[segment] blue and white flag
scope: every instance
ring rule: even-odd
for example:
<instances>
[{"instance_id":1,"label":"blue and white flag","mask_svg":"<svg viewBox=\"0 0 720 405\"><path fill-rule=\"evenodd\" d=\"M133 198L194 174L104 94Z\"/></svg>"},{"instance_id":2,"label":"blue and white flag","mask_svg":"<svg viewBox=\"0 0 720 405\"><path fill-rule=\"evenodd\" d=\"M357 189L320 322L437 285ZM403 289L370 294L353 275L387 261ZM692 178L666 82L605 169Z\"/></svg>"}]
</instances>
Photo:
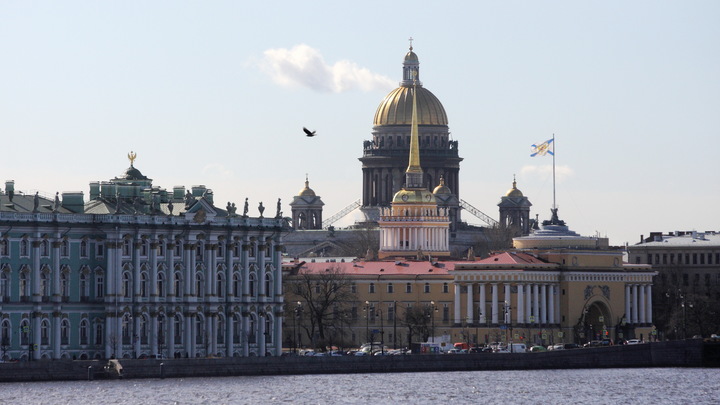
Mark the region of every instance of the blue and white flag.
<instances>
[{"instance_id":1,"label":"blue and white flag","mask_svg":"<svg viewBox=\"0 0 720 405\"><path fill-rule=\"evenodd\" d=\"M551 145L555 139L553 138L539 144L532 144L532 152L531 157L540 156L544 156L547 154L554 155L554 153L551 149Z\"/></svg>"}]
</instances>

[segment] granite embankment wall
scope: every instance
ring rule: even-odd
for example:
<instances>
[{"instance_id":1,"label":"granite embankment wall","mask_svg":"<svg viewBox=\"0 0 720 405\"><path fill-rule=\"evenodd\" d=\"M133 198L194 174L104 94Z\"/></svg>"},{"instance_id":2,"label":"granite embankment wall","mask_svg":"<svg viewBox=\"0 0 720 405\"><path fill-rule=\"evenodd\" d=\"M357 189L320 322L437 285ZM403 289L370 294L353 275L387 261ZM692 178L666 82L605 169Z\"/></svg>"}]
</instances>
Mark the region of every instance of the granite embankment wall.
<instances>
[{"instance_id":1,"label":"granite embankment wall","mask_svg":"<svg viewBox=\"0 0 720 405\"><path fill-rule=\"evenodd\" d=\"M421 355L356 357L352 356L334 357L266 357L199 359L136 360L121 360L123 378L159 378L266 375L359 373L495 370L647 367L720 367L720 343L708 344L698 340L687 340L635 345L580 349L533 353L517 353L501 354L485 353L462 355ZM105 372L106 361L44 361L25 363L0 363L0 382L56 380L85 380L117 377L117 372Z\"/></svg>"}]
</instances>

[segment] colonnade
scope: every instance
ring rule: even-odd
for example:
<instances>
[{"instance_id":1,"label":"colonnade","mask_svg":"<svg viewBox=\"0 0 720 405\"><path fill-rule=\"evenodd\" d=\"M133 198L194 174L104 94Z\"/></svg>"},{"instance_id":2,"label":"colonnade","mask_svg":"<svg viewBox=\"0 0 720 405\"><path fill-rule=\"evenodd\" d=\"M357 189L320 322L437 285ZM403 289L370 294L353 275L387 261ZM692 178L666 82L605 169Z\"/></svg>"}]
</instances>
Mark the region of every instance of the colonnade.
<instances>
[{"instance_id":1,"label":"colonnade","mask_svg":"<svg viewBox=\"0 0 720 405\"><path fill-rule=\"evenodd\" d=\"M625 310L626 322L632 324L652 324L652 284L625 284Z\"/></svg>"},{"instance_id":2,"label":"colonnade","mask_svg":"<svg viewBox=\"0 0 720 405\"><path fill-rule=\"evenodd\" d=\"M546 325L560 323L560 315L559 285L554 283L464 283L467 292L466 297L465 314L462 313L461 299L463 283L455 283L454 324L460 324L464 320L471 324L482 324L494 325L510 323ZM501 286L503 290L502 295L500 291ZM477 316L475 312L476 307L478 311Z\"/></svg>"}]
</instances>

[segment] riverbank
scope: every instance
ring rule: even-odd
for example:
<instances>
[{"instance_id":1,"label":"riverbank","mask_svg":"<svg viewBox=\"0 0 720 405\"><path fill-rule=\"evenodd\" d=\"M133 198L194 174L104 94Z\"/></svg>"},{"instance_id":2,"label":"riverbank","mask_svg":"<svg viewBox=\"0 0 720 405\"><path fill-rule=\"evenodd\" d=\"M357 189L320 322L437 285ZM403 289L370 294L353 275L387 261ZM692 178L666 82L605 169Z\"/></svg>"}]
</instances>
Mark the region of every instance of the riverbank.
<instances>
[{"instance_id":1,"label":"riverbank","mask_svg":"<svg viewBox=\"0 0 720 405\"><path fill-rule=\"evenodd\" d=\"M125 379L236 376L310 374L385 373L445 371L506 370L605 368L671 367L720 367L720 343L710 343L695 339L689 340L532 353L483 353L460 355L420 355L357 357L352 356L332 357L258 357L236 358L146 360L120 359L121 372L106 368L108 361L47 361L23 363L0 363L0 382L80 380L115 378L121 376Z\"/></svg>"}]
</instances>

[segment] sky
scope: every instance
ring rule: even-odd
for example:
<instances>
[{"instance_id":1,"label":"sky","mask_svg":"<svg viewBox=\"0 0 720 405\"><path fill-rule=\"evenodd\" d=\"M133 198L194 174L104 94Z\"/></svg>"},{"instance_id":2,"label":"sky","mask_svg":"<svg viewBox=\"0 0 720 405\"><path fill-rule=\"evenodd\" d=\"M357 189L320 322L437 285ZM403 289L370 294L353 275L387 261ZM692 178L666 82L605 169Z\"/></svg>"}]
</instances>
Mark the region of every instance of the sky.
<instances>
[{"instance_id":1,"label":"sky","mask_svg":"<svg viewBox=\"0 0 720 405\"><path fill-rule=\"evenodd\" d=\"M15 180L15 190L52 195L57 191L84 191L87 200L90 181L105 181L122 174L129 165L127 153L136 152L135 167L161 187L204 185L212 189L219 208L229 202L273 205L281 197L285 215L290 215L289 201L303 188L306 174L314 191L323 198L325 219L362 197L362 141L371 139L373 114L385 95L398 86L410 38L420 61L420 80L445 106L452 138L460 143L460 198L492 217L498 218L498 203L517 177L517 186L533 204L531 215L548 220L553 202L552 157L530 157L530 145L555 137L556 199L561 219L580 235L609 237L611 245L633 244L652 231L720 231L720 28L720 1L501 1L393 2L291 1L0 1L0 180ZM483 222L465 211L463 220L482 226ZM317 131L317 137L305 138L302 127ZM352 223L352 214L335 225Z\"/></svg>"}]
</instances>

